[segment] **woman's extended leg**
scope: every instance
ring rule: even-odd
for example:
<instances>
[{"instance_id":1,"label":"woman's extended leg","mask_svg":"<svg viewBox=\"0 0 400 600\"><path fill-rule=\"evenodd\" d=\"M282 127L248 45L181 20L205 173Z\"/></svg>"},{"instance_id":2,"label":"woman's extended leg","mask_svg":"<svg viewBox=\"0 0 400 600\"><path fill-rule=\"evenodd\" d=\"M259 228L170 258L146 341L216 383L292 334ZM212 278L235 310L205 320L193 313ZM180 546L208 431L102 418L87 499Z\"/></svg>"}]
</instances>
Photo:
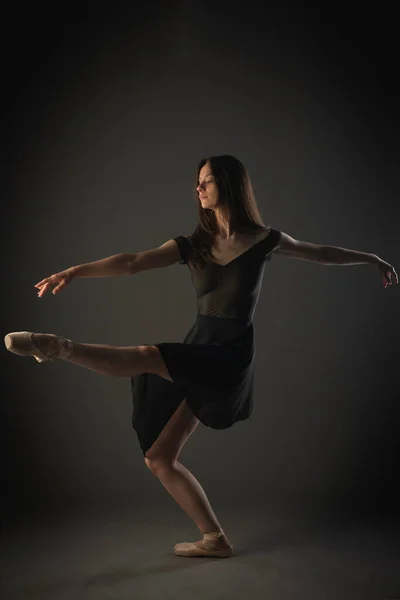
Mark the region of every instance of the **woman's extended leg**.
<instances>
[{"instance_id":1,"label":"woman's extended leg","mask_svg":"<svg viewBox=\"0 0 400 600\"><path fill-rule=\"evenodd\" d=\"M61 348L64 347L64 356L60 357L69 362L104 375L120 377L129 377L145 373L155 373L168 380L172 380L158 347L153 345L127 346L113 346L102 344L81 343L69 340L69 345L66 338L52 334L33 333L32 338L26 336L21 338L20 333L8 334L5 338L5 343L9 350L21 354L31 355L35 346L44 355L52 359L59 357Z\"/></svg>"},{"instance_id":2,"label":"woman's extended leg","mask_svg":"<svg viewBox=\"0 0 400 600\"><path fill-rule=\"evenodd\" d=\"M119 377L130 377L146 372L158 373L162 376L171 380L162 358L157 347L153 346L113 346L101 344L94 344L73 342L73 353L66 359L71 363L91 370L101 374Z\"/></svg>"}]
</instances>

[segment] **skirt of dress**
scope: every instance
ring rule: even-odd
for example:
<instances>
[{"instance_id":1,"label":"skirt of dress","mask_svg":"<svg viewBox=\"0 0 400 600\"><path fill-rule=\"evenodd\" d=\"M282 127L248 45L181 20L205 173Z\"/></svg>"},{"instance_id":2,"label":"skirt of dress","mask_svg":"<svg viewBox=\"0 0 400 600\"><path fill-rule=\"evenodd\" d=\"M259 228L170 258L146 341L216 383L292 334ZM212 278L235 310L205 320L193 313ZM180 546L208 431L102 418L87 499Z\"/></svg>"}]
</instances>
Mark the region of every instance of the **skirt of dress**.
<instances>
[{"instance_id":1,"label":"skirt of dress","mask_svg":"<svg viewBox=\"0 0 400 600\"><path fill-rule=\"evenodd\" d=\"M133 405L132 424L137 434L143 454L151 447L184 398L195 415L204 425L216 429L225 429L231 427L235 422L245 420L250 416L253 406L253 390L255 357L253 324L242 320L202 315L198 314L195 322L182 343L166 342L154 344L158 347L173 381L172 382L156 374L144 373L131 378Z\"/></svg>"}]
</instances>

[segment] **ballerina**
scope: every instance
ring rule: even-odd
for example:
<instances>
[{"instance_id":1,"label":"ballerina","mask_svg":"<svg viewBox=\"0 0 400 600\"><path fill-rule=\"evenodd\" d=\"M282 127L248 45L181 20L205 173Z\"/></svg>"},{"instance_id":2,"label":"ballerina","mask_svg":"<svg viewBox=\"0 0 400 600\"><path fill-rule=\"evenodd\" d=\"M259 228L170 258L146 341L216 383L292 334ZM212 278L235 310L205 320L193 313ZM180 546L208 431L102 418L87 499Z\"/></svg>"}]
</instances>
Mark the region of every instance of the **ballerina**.
<instances>
[{"instance_id":1,"label":"ballerina","mask_svg":"<svg viewBox=\"0 0 400 600\"><path fill-rule=\"evenodd\" d=\"M393 266L374 254L300 241L283 232L264 225L257 207L249 176L243 164L231 155L203 158L197 167L196 188L199 222L192 235L181 235L169 240L157 248L141 252L118 254L93 262L75 266L45 278L35 284L40 299L50 290L55 296L79 277L106 277L137 274L145 270L166 267L178 262L189 268L197 295L198 317L182 343L164 342L152 345L127 346L81 343L62 336L24 331L10 333L5 336L6 349L16 354L34 357L40 364L58 358L104 375L131 378L133 401L132 424L137 433L146 464L180 506L196 524L203 535L201 541L176 544L174 553L179 556L199 556L228 557L233 555L233 547L222 529L203 489L192 473L178 461L180 452L199 422L216 429L223 429L249 417L252 411L255 356L253 332L253 316L258 299L265 267L274 254L330 265L370 264L379 270L385 288L399 281Z\"/></svg>"}]
</instances>

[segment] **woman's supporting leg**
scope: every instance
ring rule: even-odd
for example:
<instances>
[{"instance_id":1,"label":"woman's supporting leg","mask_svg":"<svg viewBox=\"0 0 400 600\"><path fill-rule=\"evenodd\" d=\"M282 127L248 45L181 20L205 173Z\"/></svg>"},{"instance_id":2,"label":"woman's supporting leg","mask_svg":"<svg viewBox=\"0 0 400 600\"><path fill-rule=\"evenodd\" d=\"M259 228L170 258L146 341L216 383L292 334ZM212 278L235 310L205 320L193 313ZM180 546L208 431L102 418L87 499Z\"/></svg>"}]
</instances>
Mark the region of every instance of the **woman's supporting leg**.
<instances>
[{"instance_id":1,"label":"woman's supporting leg","mask_svg":"<svg viewBox=\"0 0 400 600\"><path fill-rule=\"evenodd\" d=\"M173 463L167 461L146 459L146 463L153 473L160 481L164 487L179 505L196 524L202 534L222 529L203 488L191 472L183 465L177 461Z\"/></svg>"},{"instance_id":2,"label":"woman's supporting leg","mask_svg":"<svg viewBox=\"0 0 400 600\"><path fill-rule=\"evenodd\" d=\"M191 472L177 460L184 445L197 426L199 422L184 399L152 446L146 453L145 460L146 464L178 504L195 523L203 534L213 532L222 531L220 524L201 485ZM224 535L216 542L218 548L225 548L230 544Z\"/></svg>"}]
</instances>

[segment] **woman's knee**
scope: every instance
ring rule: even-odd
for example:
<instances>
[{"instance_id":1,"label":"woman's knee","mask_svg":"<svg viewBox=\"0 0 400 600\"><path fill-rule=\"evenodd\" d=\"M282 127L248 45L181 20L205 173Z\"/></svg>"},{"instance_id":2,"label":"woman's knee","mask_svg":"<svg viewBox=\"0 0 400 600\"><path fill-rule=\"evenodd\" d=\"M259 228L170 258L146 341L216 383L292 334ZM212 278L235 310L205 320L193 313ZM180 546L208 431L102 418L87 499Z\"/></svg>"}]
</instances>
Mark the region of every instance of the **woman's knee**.
<instances>
[{"instance_id":1,"label":"woman's knee","mask_svg":"<svg viewBox=\"0 0 400 600\"><path fill-rule=\"evenodd\" d=\"M146 452L145 460L148 467L152 470L164 470L171 469L176 462L184 445L199 423L199 421L192 412L187 403L185 398L180 404L161 432L156 440Z\"/></svg>"},{"instance_id":2,"label":"woman's knee","mask_svg":"<svg viewBox=\"0 0 400 600\"><path fill-rule=\"evenodd\" d=\"M155 476L159 477L168 474L174 467L175 461L167 458L151 458L144 456L145 464Z\"/></svg>"}]
</instances>

